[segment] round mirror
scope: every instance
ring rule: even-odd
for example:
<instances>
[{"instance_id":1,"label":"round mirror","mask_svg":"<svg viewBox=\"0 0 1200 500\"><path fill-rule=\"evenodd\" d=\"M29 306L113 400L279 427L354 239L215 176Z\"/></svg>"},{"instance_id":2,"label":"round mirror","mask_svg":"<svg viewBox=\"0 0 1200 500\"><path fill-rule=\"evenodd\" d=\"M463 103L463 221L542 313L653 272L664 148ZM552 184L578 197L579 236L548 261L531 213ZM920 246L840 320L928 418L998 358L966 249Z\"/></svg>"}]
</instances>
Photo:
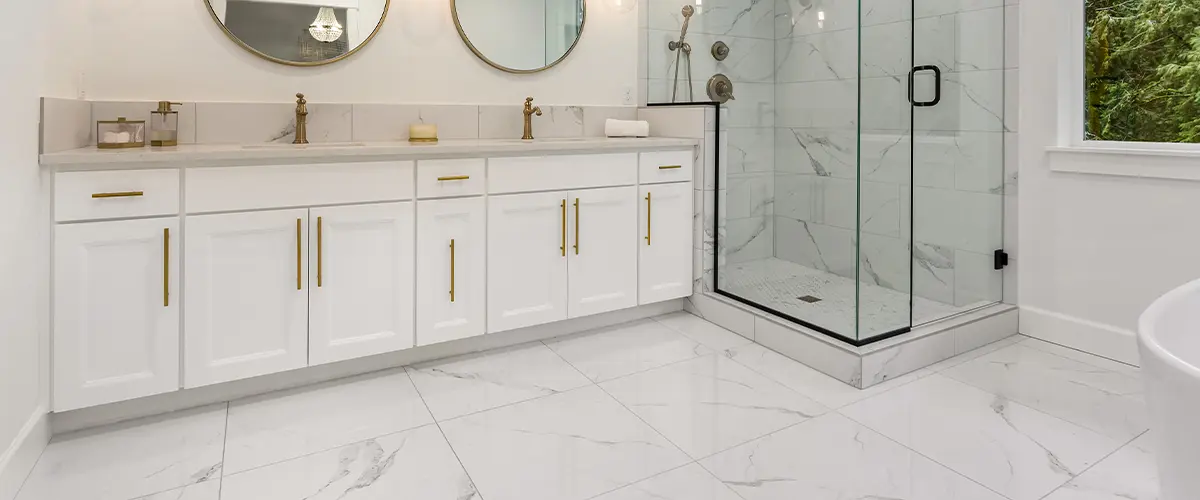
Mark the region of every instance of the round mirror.
<instances>
[{"instance_id":1,"label":"round mirror","mask_svg":"<svg viewBox=\"0 0 1200 500\"><path fill-rule=\"evenodd\" d=\"M583 29L586 13L584 0L451 0L453 16L460 35L468 47L474 54L493 67L510 73L534 73L551 67L564 60L578 42Z\"/></svg>"},{"instance_id":2,"label":"round mirror","mask_svg":"<svg viewBox=\"0 0 1200 500\"><path fill-rule=\"evenodd\" d=\"M205 0L211 15L231 39L252 53L278 63L297 66L314 66L332 63L350 56L369 42L376 35L386 16L391 0Z\"/></svg>"}]
</instances>

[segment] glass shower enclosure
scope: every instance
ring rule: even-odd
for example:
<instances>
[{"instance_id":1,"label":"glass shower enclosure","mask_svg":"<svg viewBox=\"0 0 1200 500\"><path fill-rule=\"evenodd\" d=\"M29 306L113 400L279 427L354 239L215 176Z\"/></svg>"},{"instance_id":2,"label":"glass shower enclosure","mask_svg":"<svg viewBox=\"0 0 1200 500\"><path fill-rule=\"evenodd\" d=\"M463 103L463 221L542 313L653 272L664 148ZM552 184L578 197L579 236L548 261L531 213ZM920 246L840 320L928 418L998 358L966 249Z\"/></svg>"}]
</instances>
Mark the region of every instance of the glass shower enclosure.
<instances>
[{"instance_id":1,"label":"glass shower enclosure","mask_svg":"<svg viewBox=\"0 0 1200 500\"><path fill-rule=\"evenodd\" d=\"M712 216L704 218L718 236L713 254L713 291L857 346L908 332L914 327L1002 301L1004 284L997 260L1002 257L1005 129L1004 103L1005 43L1005 0L688 0L693 10L689 31L693 95L705 99L704 84L716 72L730 77L735 99L722 105L728 113L719 141L724 152L712 186ZM680 1L650 0L648 18L649 45L648 94L650 102L667 102L690 83L673 77L677 56L664 45L680 38ZM720 40L730 48L726 59L717 61L708 48Z\"/></svg>"}]
</instances>

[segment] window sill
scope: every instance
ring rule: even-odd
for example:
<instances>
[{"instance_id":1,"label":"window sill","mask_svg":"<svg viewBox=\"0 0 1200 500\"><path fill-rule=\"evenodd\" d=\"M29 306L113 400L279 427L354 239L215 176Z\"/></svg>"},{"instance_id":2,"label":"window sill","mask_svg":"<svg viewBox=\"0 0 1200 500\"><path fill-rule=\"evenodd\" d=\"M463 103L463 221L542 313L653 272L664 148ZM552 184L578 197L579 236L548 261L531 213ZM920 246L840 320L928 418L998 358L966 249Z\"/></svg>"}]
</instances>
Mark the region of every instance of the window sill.
<instances>
[{"instance_id":1,"label":"window sill","mask_svg":"<svg viewBox=\"0 0 1200 500\"><path fill-rule=\"evenodd\" d=\"M1048 162L1050 171L1070 173L1127 177L1200 181L1200 150L1144 149L1130 148L1073 146L1068 147L1052 146L1047 148Z\"/></svg>"}]
</instances>

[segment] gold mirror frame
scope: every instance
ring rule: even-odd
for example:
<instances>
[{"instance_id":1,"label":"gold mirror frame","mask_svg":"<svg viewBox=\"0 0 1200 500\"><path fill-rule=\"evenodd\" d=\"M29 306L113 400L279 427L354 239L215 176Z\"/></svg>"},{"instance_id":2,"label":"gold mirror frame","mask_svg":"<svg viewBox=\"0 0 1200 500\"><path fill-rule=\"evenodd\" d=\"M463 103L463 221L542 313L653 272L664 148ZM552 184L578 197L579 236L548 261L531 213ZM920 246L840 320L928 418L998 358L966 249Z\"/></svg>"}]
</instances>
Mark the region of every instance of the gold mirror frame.
<instances>
[{"instance_id":1,"label":"gold mirror frame","mask_svg":"<svg viewBox=\"0 0 1200 500\"><path fill-rule=\"evenodd\" d=\"M474 55L492 67L508 73L519 74L532 74L541 72L549 69L560 63L568 57L578 44L582 38L587 19L587 0L581 1L582 9L582 17L580 23L579 34L571 45L564 53L561 57L549 64L540 68L525 70L510 68L499 64L491 60L472 44L461 25L457 11L456 0L450 0L452 15L455 25L459 35L462 40Z\"/></svg>"},{"instance_id":2,"label":"gold mirror frame","mask_svg":"<svg viewBox=\"0 0 1200 500\"><path fill-rule=\"evenodd\" d=\"M383 12L378 23L370 35L357 46L342 55L327 60L311 62L301 62L285 60L268 55L248 45L231 32L218 17L209 0L203 0L208 11L214 22L219 26L226 36L247 51L263 59L280 64L299 67L311 67L327 65L343 60L353 55L371 42L381 29L387 17L390 7L391 0L386 0Z\"/></svg>"}]
</instances>

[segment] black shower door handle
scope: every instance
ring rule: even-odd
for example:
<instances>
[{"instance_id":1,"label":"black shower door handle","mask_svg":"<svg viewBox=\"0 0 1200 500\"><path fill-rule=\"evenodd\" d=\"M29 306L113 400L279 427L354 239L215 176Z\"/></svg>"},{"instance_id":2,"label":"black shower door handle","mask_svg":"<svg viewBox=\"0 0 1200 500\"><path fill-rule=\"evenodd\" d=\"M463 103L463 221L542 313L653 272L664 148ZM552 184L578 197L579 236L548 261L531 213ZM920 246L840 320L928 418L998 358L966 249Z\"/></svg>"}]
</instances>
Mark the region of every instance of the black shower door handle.
<instances>
[{"instance_id":1,"label":"black shower door handle","mask_svg":"<svg viewBox=\"0 0 1200 500\"><path fill-rule=\"evenodd\" d=\"M935 106L940 103L942 92L942 73L940 67L936 65L924 65L913 67L908 76L908 98L913 107L928 107ZM915 85L914 83L916 74L922 71L933 71L935 79L935 95L933 100L929 101L916 101L914 94Z\"/></svg>"}]
</instances>

